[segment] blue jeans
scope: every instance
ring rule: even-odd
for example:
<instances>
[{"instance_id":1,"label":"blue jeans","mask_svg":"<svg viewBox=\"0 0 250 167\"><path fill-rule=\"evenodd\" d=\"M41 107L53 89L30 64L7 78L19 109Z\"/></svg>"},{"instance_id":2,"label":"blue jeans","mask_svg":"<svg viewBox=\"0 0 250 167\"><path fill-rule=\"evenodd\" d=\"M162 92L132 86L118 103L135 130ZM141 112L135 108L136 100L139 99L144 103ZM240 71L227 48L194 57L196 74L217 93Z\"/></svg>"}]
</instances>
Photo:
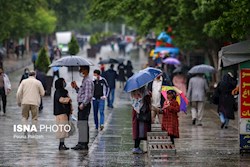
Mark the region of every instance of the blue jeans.
<instances>
[{"instance_id":1,"label":"blue jeans","mask_svg":"<svg viewBox=\"0 0 250 167\"><path fill-rule=\"evenodd\" d=\"M108 107L109 107L113 108L113 106L115 95L115 88L111 88L108 96Z\"/></svg>"},{"instance_id":2,"label":"blue jeans","mask_svg":"<svg viewBox=\"0 0 250 167\"><path fill-rule=\"evenodd\" d=\"M221 111L219 114L219 115L221 123L225 123L225 126L228 126L229 122L229 119L227 117L226 119L224 115Z\"/></svg>"},{"instance_id":3,"label":"blue jeans","mask_svg":"<svg viewBox=\"0 0 250 167\"><path fill-rule=\"evenodd\" d=\"M97 100L93 100L93 104L94 118L95 126L97 130L98 128L99 123L98 118L98 109L100 112L100 125L103 125L104 123L104 112L105 100L99 99L95 99Z\"/></svg>"}]
</instances>

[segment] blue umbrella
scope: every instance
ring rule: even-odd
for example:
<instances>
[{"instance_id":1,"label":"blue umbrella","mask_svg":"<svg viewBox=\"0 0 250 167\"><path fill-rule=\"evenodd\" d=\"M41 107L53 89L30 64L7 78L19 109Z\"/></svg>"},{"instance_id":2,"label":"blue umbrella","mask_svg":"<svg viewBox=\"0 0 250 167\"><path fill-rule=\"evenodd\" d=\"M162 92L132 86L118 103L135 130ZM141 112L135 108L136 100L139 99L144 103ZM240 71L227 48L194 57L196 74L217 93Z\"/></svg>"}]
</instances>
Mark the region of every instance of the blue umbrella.
<instances>
[{"instance_id":1,"label":"blue umbrella","mask_svg":"<svg viewBox=\"0 0 250 167\"><path fill-rule=\"evenodd\" d=\"M179 48L173 47L156 47L154 51L154 53L157 53L162 51L166 51L170 53L177 54L179 53Z\"/></svg>"},{"instance_id":2,"label":"blue umbrella","mask_svg":"<svg viewBox=\"0 0 250 167\"><path fill-rule=\"evenodd\" d=\"M162 73L162 71L158 69L150 67L149 67L145 69L140 71L129 78L126 83L124 89L124 91L129 92L133 91L140 88L144 86L155 79L157 77Z\"/></svg>"}]
</instances>

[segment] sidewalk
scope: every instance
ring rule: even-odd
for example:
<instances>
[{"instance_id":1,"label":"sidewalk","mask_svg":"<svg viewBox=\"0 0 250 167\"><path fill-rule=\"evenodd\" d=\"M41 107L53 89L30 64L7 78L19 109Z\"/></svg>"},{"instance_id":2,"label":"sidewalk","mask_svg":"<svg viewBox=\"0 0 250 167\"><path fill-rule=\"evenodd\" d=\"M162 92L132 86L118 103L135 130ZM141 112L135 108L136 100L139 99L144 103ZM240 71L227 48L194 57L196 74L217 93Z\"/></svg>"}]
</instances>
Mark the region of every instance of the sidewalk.
<instances>
[{"instance_id":1,"label":"sidewalk","mask_svg":"<svg viewBox=\"0 0 250 167\"><path fill-rule=\"evenodd\" d=\"M21 56L17 59L15 55L12 55L8 57L3 60L3 67L6 74L9 74L18 70L24 67L28 66L32 64L31 59L31 55L29 54L25 54L24 57L21 57Z\"/></svg>"},{"instance_id":2,"label":"sidewalk","mask_svg":"<svg viewBox=\"0 0 250 167\"><path fill-rule=\"evenodd\" d=\"M63 166L102 167L128 167L132 166L141 167L148 166L148 159L147 154L137 155L133 155L131 151L134 143L132 139L132 111L130 103L129 94L123 92L118 83L117 87L115 104L113 110L105 109L105 123L103 131L95 131L92 109L89 119L90 135L89 151L77 151L73 150L63 151L58 151L58 141L53 133L40 133L37 135L44 135L44 138L38 139L19 139L13 138L13 124L21 123L21 113L20 108L16 106L15 95L21 71L10 73L10 78L13 83L13 92L8 96L7 117L0 117L0 132L1 136L0 149L0 166L44 166L59 167ZM238 120L230 121L229 129L220 129L220 122L214 105L206 104L204 118L202 127L192 125L191 116L189 111L187 115L183 113L179 113L180 131L180 138L176 140L176 145L177 155L174 159L168 160L160 164L154 164L154 166L181 166L210 167L219 166L223 167L244 166L249 166L250 158L248 155L241 157L239 154L239 147L237 123ZM53 114L53 92L51 96L44 97L44 108L43 112L39 114L39 123L51 124L55 122ZM67 89L74 102L73 105L75 109L74 114L77 114L76 105L76 92L70 88L71 74L66 67L62 67L59 74L67 80ZM141 52L125 56L126 60L131 58L136 73L147 60L147 57ZM99 56L104 58L111 57L116 57L116 53L111 51L109 47L105 46L97 57L91 60L96 64L91 67L90 75L92 75L93 70L98 67ZM74 147L78 140L77 134L65 140L65 144L70 147ZM79 85L81 81L78 72L73 72L74 79ZM146 150L146 144L141 144L144 150ZM86 58L85 50L81 55Z\"/></svg>"}]
</instances>

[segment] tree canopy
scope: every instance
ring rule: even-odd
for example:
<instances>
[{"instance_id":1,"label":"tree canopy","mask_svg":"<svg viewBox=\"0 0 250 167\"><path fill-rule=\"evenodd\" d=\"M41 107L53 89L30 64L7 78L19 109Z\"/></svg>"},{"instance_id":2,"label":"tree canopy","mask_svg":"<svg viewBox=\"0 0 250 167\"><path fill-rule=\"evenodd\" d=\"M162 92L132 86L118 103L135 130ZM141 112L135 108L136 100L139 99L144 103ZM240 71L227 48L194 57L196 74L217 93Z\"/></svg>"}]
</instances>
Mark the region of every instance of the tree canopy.
<instances>
[{"instance_id":1,"label":"tree canopy","mask_svg":"<svg viewBox=\"0 0 250 167\"><path fill-rule=\"evenodd\" d=\"M99 0L92 0L88 13L89 17L92 19L106 21L111 21L122 16L126 21L128 25L133 26L142 34L145 34L151 31L159 32L164 30L168 27L171 26L175 44L182 49L191 50L195 48L204 48L211 55L209 58L211 63L215 65L216 61L217 52L224 42L243 40L250 37L250 1L246 0L227 0L223 1L213 0L168 0L164 1L160 0L125 0L121 1L111 0L107 1Z\"/></svg>"}]
</instances>

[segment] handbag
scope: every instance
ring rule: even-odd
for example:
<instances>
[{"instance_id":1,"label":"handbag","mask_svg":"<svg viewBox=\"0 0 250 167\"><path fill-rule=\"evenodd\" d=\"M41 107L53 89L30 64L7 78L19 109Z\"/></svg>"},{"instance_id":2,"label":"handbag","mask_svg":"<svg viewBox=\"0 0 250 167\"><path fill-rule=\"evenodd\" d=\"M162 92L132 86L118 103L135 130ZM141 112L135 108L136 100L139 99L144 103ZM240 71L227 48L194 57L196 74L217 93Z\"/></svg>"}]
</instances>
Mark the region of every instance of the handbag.
<instances>
[{"instance_id":1,"label":"handbag","mask_svg":"<svg viewBox=\"0 0 250 167\"><path fill-rule=\"evenodd\" d=\"M73 136L75 134L76 130L74 123L71 121L69 121L70 131L68 133L69 136Z\"/></svg>"},{"instance_id":2,"label":"handbag","mask_svg":"<svg viewBox=\"0 0 250 167\"><path fill-rule=\"evenodd\" d=\"M215 90L211 98L213 104L218 105L219 103L219 94L220 96L219 91L219 85L218 85Z\"/></svg>"},{"instance_id":3,"label":"handbag","mask_svg":"<svg viewBox=\"0 0 250 167\"><path fill-rule=\"evenodd\" d=\"M147 110L147 108L146 104L142 104L144 105L141 107L140 111L137 115L137 120L141 122L151 122L151 112Z\"/></svg>"}]
</instances>

